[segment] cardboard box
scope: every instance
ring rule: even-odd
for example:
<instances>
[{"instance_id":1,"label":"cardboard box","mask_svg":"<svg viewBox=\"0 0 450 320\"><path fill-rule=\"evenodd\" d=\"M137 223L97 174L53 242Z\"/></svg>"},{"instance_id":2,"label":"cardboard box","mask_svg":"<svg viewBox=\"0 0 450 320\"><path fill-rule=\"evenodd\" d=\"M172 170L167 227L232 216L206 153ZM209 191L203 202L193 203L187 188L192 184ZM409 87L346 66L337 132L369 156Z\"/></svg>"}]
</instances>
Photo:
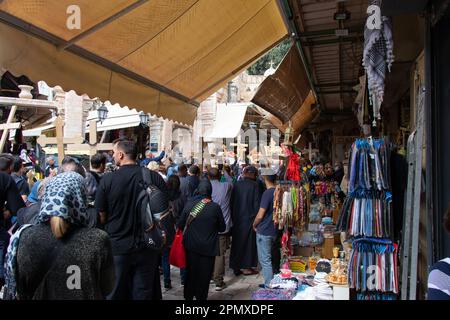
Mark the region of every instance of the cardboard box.
<instances>
[{"instance_id":1,"label":"cardboard box","mask_svg":"<svg viewBox=\"0 0 450 320\"><path fill-rule=\"evenodd\" d=\"M309 257L313 254L314 250L313 247L309 246L308 247L294 246L293 248L293 252L295 256L308 257Z\"/></svg>"}]
</instances>

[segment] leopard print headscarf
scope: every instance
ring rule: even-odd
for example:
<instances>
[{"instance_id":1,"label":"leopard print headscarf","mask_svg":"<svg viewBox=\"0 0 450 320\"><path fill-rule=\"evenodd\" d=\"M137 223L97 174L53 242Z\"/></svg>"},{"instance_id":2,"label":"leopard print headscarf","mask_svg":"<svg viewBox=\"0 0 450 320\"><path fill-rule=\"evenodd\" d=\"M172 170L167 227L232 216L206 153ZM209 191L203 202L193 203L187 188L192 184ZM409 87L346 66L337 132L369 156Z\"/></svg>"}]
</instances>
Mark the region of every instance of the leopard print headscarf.
<instances>
[{"instance_id":1,"label":"leopard print headscarf","mask_svg":"<svg viewBox=\"0 0 450 320\"><path fill-rule=\"evenodd\" d=\"M53 216L59 216L71 224L80 225L86 225L88 220L87 211L87 199L85 186L83 177L79 174L75 172L66 172L58 175L51 179L45 188L45 192L43 197L39 215L39 222L47 222Z\"/></svg>"}]
</instances>

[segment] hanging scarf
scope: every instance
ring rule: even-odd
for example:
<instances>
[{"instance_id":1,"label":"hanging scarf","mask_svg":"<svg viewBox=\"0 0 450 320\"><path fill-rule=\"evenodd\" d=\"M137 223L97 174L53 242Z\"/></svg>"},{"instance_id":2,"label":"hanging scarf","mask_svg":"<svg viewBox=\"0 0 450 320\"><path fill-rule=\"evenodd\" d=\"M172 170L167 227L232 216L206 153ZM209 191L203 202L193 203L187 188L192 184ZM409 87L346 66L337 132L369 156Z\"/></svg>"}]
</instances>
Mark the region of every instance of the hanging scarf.
<instances>
[{"instance_id":1,"label":"hanging scarf","mask_svg":"<svg viewBox=\"0 0 450 320\"><path fill-rule=\"evenodd\" d=\"M286 174L286 179L288 180L295 181L299 181L301 180L300 171L300 156L296 153L292 153L289 158L288 167L287 165Z\"/></svg>"},{"instance_id":2,"label":"hanging scarf","mask_svg":"<svg viewBox=\"0 0 450 320\"><path fill-rule=\"evenodd\" d=\"M385 79L386 67L389 71L394 60L393 49L393 43L392 28L389 19L382 15L380 29L370 29L365 26L364 39L363 66L365 67L368 78L368 84L370 95L374 95L380 104L383 102L384 94ZM381 0L371 0L369 5L377 5L381 11ZM368 17L368 19L372 19L374 17ZM379 117L377 113L375 117Z\"/></svg>"}]
</instances>

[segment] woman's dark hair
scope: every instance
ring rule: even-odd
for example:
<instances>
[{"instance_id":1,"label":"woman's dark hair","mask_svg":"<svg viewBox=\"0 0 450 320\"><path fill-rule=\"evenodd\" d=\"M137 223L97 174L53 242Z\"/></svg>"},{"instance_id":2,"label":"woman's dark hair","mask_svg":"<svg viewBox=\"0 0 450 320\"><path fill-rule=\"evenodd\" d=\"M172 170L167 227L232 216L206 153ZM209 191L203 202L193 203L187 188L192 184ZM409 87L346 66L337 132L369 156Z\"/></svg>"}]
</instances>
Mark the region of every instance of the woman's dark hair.
<instances>
[{"instance_id":1,"label":"woman's dark hair","mask_svg":"<svg viewBox=\"0 0 450 320\"><path fill-rule=\"evenodd\" d=\"M450 204L447 210L446 215L444 215L444 227L449 234L450 232Z\"/></svg>"},{"instance_id":2,"label":"woman's dark hair","mask_svg":"<svg viewBox=\"0 0 450 320\"><path fill-rule=\"evenodd\" d=\"M136 160L137 156L137 148L135 142L131 140L124 138L120 138L113 141L113 145L116 145L119 150L120 150L125 154L132 160Z\"/></svg>"},{"instance_id":3,"label":"woman's dark hair","mask_svg":"<svg viewBox=\"0 0 450 320\"><path fill-rule=\"evenodd\" d=\"M168 192L170 201L176 200L180 194L180 180L178 176L176 175L171 175L168 179L167 184Z\"/></svg>"},{"instance_id":4,"label":"woman's dark hair","mask_svg":"<svg viewBox=\"0 0 450 320\"><path fill-rule=\"evenodd\" d=\"M207 179L201 179L197 188L194 192L194 196L204 196L208 198L211 198L212 194L212 186L209 180Z\"/></svg>"}]
</instances>

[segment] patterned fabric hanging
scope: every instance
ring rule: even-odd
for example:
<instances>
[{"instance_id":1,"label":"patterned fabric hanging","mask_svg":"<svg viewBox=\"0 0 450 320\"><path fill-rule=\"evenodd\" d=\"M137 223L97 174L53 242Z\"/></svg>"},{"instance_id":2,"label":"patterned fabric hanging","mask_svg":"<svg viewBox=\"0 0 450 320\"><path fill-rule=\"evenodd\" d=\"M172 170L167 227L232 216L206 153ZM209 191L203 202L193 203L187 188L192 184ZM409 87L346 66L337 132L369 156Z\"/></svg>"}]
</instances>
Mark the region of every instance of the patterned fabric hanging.
<instances>
[{"instance_id":1,"label":"patterned fabric hanging","mask_svg":"<svg viewBox=\"0 0 450 320\"><path fill-rule=\"evenodd\" d=\"M390 71L394 59L393 50L393 40L392 27L388 18L384 16L381 16L381 0L371 0L369 4L368 13L372 14L368 18L365 28L364 39L363 66L365 67L368 78L368 84L370 95L376 97L380 105L383 102L384 94L386 68ZM379 117L379 111L377 115Z\"/></svg>"},{"instance_id":2,"label":"patterned fabric hanging","mask_svg":"<svg viewBox=\"0 0 450 320\"><path fill-rule=\"evenodd\" d=\"M369 238L362 238L353 240L353 248L348 266L348 278L350 287L362 292L389 292L398 294L399 290L398 281L398 249L397 245L388 240Z\"/></svg>"},{"instance_id":3,"label":"patterned fabric hanging","mask_svg":"<svg viewBox=\"0 0 450 320\"><path fill-rule=\"evenodd\" d=\"M299 228L299 230L304 230L304 228L308 221L306 221L308 208L308 201L307 190L304 186L294 185L288 183L288 184L277 185L274 194L273 220L278 226L280 230L282 230L287 227L289 228L294 227Z\"/></svg>"},{"instance_id":4,"label":"patterned fabric hanging","mask_svg":"<svg viewBox=\"0 0 450 320\"><path fill-rule=\"evenodd\" d=\"M348 267L348 276L349 286L359 291L358 299L365 300L376 300L393 299L398 292L398 266L397 257L398 253L397 244L393 243L393 224L392 195L390 191L390 156L391 144L385 139L357 139L351 148L349 165L348 194L341 209L337 225L337 230L346 232L353 241L353 246Z\"/></svg>"},{"instance_id":5,"label":"patterned fabric hanging","mask_svg":"<svg viewBox=\"0 0 450 320\"><path fill-rule=\"evenodd\" d=\"M393 40L392 27L390 21L387 17L381 15L381 0L371 0L367 11L369 15L366 24L364 34L364 43L363 62L362 64L365 68L368 80L369 98L373 107L373 121L372 125L376 126L376 119L381 120L380 110L384 99L385 80L386 74L386 68L390 71L394 60L393 49Z\"/></svg>"}]
</instances>

